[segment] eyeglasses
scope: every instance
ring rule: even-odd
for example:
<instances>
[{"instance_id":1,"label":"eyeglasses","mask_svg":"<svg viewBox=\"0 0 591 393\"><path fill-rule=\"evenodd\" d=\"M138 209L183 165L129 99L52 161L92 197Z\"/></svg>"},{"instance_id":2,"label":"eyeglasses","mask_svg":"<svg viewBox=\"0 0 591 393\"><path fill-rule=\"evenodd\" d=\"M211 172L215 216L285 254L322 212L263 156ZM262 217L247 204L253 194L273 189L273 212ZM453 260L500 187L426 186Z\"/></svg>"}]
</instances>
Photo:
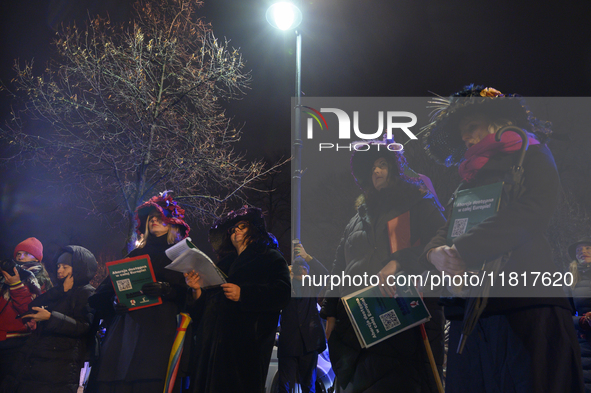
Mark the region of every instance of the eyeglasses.
<instances>
[{"instance_id":1,"label":"eyeglasses","mask_svg":"<svg viewBox=\"0 0 591 393\"><path fill-rule=\"evenodd\" d=\"M233 234L237 229L242 230L243 230L249 227L248 223L241 222L232 227L228 229L228 234Z\"/></svg>"}]
</instances>

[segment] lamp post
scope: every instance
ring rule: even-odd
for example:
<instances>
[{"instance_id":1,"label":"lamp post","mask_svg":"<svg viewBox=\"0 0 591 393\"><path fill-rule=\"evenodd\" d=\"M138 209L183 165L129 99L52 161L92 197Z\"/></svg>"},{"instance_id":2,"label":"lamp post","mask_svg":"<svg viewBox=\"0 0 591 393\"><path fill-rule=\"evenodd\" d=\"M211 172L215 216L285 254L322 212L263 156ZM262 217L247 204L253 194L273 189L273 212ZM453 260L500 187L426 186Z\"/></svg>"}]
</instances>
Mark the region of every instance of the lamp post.
<instances>
[{"instance_id":1,"label":"lamp post","mask_svg":"<svg viewBox=\"0 0 591 393\"><path fill-rule=\"evenodd\" d=\"M292 191L292 218L291 222L292 228L292 260L293 258L293 245L299 242L300 238L300 234L301 218L300 214L301 208L301 152L302 146L301 129L301 33L296 29L302 21L302 13L292 2L282 2L273 4L267 11L266 16L268 21L272 26L282 30L294 30L296 37L296 63L295 94L296 92L294 143L293 141L292 152L294 162L291 185Z\"/></svg>"}]
</instances>

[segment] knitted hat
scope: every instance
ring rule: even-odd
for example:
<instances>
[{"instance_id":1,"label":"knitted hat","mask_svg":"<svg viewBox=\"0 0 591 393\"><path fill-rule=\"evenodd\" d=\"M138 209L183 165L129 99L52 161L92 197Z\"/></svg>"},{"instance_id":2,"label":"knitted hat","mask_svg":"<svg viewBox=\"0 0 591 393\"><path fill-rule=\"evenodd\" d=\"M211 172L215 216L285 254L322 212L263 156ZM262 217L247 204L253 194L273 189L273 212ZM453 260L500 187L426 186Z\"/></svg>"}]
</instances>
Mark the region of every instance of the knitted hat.
<instances>
[{"instance_id":1,"label":"knitted hat","mask_svg":"<svg viewBox=\"0 0 591 393\"><path fill-rule=\"evenodd\" d=\"M438 97L429 102L434 109L431 115L430 123L422 128L424 147L428 155L438 163L448 166L457 165L464 159L464 154L467 149L459 131L459 122L466 116L477 113L485 114L494 119L509 119L517 126L533 133L541 143L545 143L551 131L550 129L551 123L537 119L532 115L523 98L516 94L503 94L495 88L479 86L472 84L467 86L463 90L453 94L449 97Z\"/></svg>"},{"instance_id":2,"label":"knitted hat","mask_svg":"<svg viewBox=\"0 0 591 393\"><path fill-rule=\"evenodd\" d=\"M16 246L14 250L13 257L16 261L16 256L19 251L23 251L28 253L34 256L38 261L42 261L43 257L43 248L42 244L38 239L34 237L30 237L20 243Z\"/></svg>"},{"instance_id":3,"label":"knitted hat","mask_svg":"<svg viewBox=\"0 0 591 393\"><path fill-rule=\"evenodd\" d=\"M586 244L591 245L591 238L584 238L568 246L568 253L570 257L574 260L576 260L576 249L579 245L584 244Z\"/></svg>"},{"instance_id":4,"label":"knitted hat","mask_svg":"<svg viewBox=\"0 0 591 393\"><path fill-rule=\"evenodd\" d=\"M147 217L153 212L156 211L160 213L162 217L162 221L168 225L173 224L180 226L182 236L185 238L188 236L190 229L189 225L183 220L185 211L177 202L172 199L172 196L167 195L173 191L165 191L158 196L155 196L141 205L135 210L136 232L140 235L145 233Z\"/></svg>"},{"instance_id":5,"label":"knitted hat","mask_svg":"<svg viewBox=\"0 0 591 393\"><path fill-rule=\"evenodd\" d=\"M215 252L218 252L227 234L228 230L241 221L248 221L250 225L258 230L262 236L265 243L277 245L277 241L273 234L267 232L263 213L261 209L254 207L245 206L237 210L229 212L227 215L216 220L209 231L209 241Z\"/></svg>"}]
</instances>

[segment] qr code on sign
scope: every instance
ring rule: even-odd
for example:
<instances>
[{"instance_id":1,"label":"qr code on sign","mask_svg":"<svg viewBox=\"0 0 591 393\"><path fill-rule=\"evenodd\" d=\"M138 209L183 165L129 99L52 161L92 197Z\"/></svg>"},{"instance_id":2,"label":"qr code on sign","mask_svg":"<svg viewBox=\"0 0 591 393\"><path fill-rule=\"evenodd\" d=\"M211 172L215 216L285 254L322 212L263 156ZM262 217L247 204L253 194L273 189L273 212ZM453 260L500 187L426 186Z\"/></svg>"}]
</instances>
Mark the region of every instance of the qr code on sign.
<instances>
[{"instance_id":1,"label":"qr code on sign","mask_svg":"<svg viewBox=\"0 0 591 393\"><path fill-rule=\"evenodd\" d=\"M379 316L384 326L386 331L388 331L400 325L401 323L393 309Z\"/></svg>"},{"instance_id":2,"label":"qr code on sign","mask_svg":"<svg viewBox=\"0 0 591 393\"><path fill-rule=\"evenodd\" d=\"M456 237L461 235L465 233L468 222L468 218L462 218L460 219L456 219L454 222L451 237Z\"/></svg>"},{"instance_id":3,"label":"qr code on sign","mask_svg":"<svg viewBox=\"0 0 591 393\"><path fill-rule=\"evenodd\" d=\"M117 285L119 291L124 291L133 289L132 288L132 287L130 279L122 279L124 280L120 280L116 281Z\"/></svg>"}]
</instances>

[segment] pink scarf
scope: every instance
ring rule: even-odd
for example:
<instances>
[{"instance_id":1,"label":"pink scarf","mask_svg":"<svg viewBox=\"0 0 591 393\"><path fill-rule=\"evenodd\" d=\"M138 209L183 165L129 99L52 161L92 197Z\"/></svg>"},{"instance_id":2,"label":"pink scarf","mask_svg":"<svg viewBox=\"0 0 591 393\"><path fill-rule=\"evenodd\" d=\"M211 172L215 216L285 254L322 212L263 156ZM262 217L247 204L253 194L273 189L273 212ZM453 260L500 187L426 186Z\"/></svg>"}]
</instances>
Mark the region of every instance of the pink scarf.
<instances>
[{"instance_id":1,"label":"pink scarf","mask_svg":"<svg viewBox=\"0 0 591 393\"><path fill-rule=\"evenodd\" d=\"M473 179L478 171L487 163L490 158L500 153L511 153L520 150L522 143L521 136L515 132L505 132L502 136L500 142L495 141L495 134L489 134L478 143L469 148L465 154L465 160L459 165L459 173L464 181L469 181ZM535 145L541 143L530 135L528 138L530 145Z\"/></svg>"}]
</instances>

